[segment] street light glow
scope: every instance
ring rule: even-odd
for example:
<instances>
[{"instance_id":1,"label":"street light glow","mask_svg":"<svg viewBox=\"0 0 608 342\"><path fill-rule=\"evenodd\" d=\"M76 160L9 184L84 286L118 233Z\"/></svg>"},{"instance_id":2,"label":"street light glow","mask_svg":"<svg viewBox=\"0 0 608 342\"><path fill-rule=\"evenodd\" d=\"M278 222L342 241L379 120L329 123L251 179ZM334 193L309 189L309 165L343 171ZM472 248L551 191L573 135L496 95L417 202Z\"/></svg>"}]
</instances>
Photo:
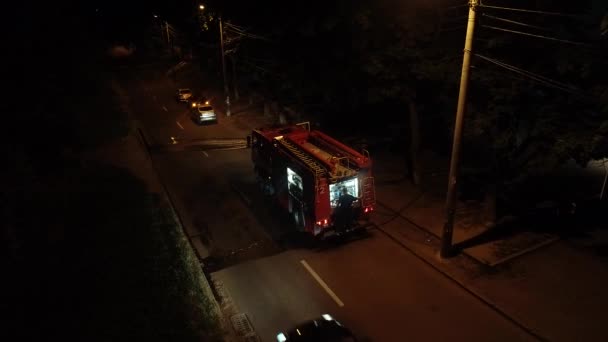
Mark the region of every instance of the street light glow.
<instances>
[{"instance_id":1,"label":"street light glow","mask_svg":"<svg viewBox=\"0 0 608 342\"><path fill-rule=\"evenodd\" d=\"M204 10L205 6L204 8L204 5L199 5L199 9L202 10Z\"/></svg>"}]
</instances>

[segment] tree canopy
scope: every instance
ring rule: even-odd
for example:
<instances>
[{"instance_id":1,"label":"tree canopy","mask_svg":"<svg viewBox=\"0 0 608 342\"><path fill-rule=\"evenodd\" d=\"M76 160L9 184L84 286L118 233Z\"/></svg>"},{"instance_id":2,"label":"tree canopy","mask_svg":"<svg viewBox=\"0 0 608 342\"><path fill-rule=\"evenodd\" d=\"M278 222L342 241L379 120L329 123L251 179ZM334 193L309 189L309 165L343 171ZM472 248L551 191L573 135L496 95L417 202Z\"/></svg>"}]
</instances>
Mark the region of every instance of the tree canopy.
<instances>
[{"instance_id":1,"label":"tree canopy","mask_svg":"<svg viewBox=\"0 0 608 342\"><path fill-rule=\"evenodd\" d=\"M241 21L259 35L268 37L269 41L248 40L239 49L239 58L248 62L243 67L258 75L268 92L284 103L294 104L322 119L333 118L337 123L373 111L374 121L402 123L407 116L406 102L414 100L421 113L423 139L429 144L448 141L455 111L467 13L467 4L450 1L410 3L360 0L334 2L330 5L315 2L297 5L289 10L279 4L247 9L248 18L235 9L233 19ZM521 8L529 11L500 10L483 6L479 8L468 107L465 126L467 139L465 161L483 163L501 171L501 178L512 181L527 173L543 173L572 158L584 165L591 159L607 157L606 55L605 16L608 5L600 1L581 2L574 6L561 2L539 0ZM496 6L517 7L508 1L497 1ZM371 128L369 123L356 122L350 126Z\"/></svg>"}]
</instances>

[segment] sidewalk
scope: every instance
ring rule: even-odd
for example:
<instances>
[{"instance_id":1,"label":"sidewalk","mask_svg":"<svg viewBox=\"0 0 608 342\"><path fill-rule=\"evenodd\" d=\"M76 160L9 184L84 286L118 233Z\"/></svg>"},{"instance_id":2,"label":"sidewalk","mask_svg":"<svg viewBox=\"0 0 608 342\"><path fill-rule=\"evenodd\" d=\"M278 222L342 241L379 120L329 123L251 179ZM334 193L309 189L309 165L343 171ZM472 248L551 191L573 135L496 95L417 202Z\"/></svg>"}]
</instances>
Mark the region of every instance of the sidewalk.
<instances>
[{"instance_id":1,"label":"sidewalk","mask_svg":"<svg viewBox=\"0 0 608 342\"><path fill-rule=\"evenodd\" d=\"M374 170L376 183L376 190L379 206L402 216L416 226L437 238L441 236L445 218L445 203L447 187L448 169L448 164L429 152L421 154L421 164L425 173L422 177L422 184L416 186L402 176L405 174L405 167L401 158L387 153L382 153L373 156L376 167ZM453 244L463 246L462 252L479 262L492 267L552 243L558 240L558 235L530 230L523 230L515 232L505 231L490 226L486 221L484 215L484 204L476 201L462 202L458 200L457 204L453 234Z\"/></svg>"}]
</instances>

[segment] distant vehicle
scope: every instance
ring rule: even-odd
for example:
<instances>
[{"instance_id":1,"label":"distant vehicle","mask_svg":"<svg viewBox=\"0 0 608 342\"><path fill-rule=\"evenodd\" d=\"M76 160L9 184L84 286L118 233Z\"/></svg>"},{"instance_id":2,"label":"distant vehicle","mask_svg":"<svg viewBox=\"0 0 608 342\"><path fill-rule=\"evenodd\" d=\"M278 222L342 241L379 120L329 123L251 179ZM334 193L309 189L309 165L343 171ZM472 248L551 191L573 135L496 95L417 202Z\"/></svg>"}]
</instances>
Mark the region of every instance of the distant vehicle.
<instances>
[{"instance_id":1,"label":"distant vehicle","mask_svg":"<svg viewBox=\"0 0 608 342\"><path fill-rule=\"evenodd\" d=\"M176 100L179 102L188 102L189 98L192 97L192 92L190 89L186 88L180 88L182 89L178 89L176 95Z\"/></svg>"},{"instance_id":2,"label":"distant vehicle","mask_svg":"<svg viewBox=\"0 0 608 342\"><path fill-rule=\"evenodd\" d=\"M191 108L195 108L199 105L203 104L208 105L210 104L210 102L206 97L202 96L192 96L188 99L189 107Z\"/></svg>"},{"instance_id":3,"label":"distant vehicle","mask_svg":"<svg viewBox=\"0 0 608 342\"><path fill-rule=\"evenodd\" d=\"M353 335L350 330L337 321L330 314L325 314L320 317L303 323L295 327L291 330L285 333L281 332L276 336L278 342L356 342L357 340Z\"/></svg>"},{"instance_id":4,"label":"distant vehicle","mask_svg":"<svg viewBox=\"0 0 608 342\"><path fill-rule=\"evenodd\" d=\"M217 123L217 117L213 108L209 103L209 100L204 103L197 103L191 110L192 119L198 124L213 124Z\"/></svg>"}]
</instances>

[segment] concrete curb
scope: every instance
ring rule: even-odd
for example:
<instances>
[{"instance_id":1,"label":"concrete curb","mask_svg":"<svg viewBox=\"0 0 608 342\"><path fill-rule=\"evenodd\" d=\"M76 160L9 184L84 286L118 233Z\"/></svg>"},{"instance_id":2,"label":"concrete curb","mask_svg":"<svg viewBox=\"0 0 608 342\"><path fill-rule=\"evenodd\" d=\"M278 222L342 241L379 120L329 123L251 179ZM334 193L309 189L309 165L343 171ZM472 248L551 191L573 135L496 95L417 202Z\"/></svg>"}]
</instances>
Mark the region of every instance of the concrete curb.
<instances>
[{"instance_id":1,"label":"concrete curb","mask_svg":"<svg viewBox=\"0 0 608 342\"><path fill-rule=\"evenodd\" d=\"M461 250L460 253L466 256L475 262L486 266L495 267L530 253L560 240L560 238L556 236L556 237L540 242L522 250L502 258L501 258L494 262L485 262L477 258L465 250ZM437 240L442 238L429 229L415 222L411 219L387 205L381 201L377 201L376 203L411 224L423 232L436 238Z\"/></svg>"}]
</instances>

